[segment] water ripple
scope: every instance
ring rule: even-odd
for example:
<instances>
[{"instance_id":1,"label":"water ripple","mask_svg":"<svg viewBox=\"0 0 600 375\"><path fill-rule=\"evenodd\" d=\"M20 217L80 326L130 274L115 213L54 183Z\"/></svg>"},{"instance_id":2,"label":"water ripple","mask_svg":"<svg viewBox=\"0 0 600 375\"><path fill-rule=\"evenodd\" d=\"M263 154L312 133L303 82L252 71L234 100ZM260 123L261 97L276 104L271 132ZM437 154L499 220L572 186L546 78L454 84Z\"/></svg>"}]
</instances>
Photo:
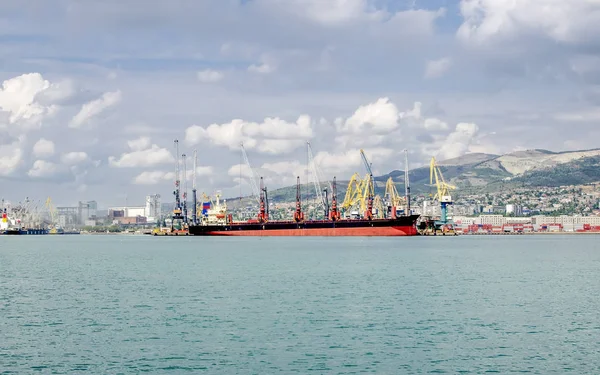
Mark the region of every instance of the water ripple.
<instances>
[{"instance_id":1,"label":"water ripple","mask_svg":"<svg viewBox=\"0 0 600 375\"><path fill-rule=\"evenodd\" d=\"M144 373L167 374L272 374L276 373L357 374L484 374L488 373L575 374L600 373L600 334L597 272L600 268L600 237L554 236L549 244L547 237L503 238L449 238L441 248L437 239L310 239L217 239L88 236L0 238L0 374L40 373L45 374L127 374Z\"/></svg>"}]
</instances>

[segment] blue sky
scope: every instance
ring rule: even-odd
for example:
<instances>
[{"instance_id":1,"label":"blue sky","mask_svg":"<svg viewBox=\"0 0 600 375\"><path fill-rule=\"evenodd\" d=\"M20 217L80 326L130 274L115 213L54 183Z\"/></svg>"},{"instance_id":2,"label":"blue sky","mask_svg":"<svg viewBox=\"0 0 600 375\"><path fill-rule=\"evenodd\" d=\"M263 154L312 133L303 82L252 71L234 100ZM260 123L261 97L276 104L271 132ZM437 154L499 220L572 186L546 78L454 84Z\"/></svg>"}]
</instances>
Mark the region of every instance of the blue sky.
<instances>
[{"instance_id":1,"label":"blue sky","mask_svg":"<svg viewBox=\"0 0 600 375\"><path fill-rule=\"evenodd\" d=\"M0 3L0 177L3 198L16 201L28 196L42 199L49 194L59 205L94 199L106 206L127 200L141 203L145 194L158 193L170 200L174 166L172 140L178 138L187 155L196 147L199 155L199 186L209 194L218 188L228 195L239 191L239 142L244 140L254 170L265 177L271 188L293 183L296 175L305 176L305 142L309 139L325 176L348 177L362 168L358 149L365 148L377 173L402 168L401 149L409 149L413 165L424 163L433 155L442 160L472 152L503 153L536 147L558 151L598 147L600 112L600 41L600 5L593 1L534 0L519 2L508 0L306 0L104 1L100 2L24 0ZM250 192L247 181L242 181L243 191Z\"/></svg>"}]
</instances>

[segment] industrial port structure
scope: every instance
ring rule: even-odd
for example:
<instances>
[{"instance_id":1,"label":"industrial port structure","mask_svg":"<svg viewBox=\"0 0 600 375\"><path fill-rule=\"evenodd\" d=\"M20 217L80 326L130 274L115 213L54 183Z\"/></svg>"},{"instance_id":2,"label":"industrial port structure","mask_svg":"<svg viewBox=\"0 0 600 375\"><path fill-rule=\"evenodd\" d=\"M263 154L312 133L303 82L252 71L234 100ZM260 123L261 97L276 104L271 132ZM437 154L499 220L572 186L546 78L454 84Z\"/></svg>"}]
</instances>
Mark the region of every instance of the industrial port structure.
<instances>
[{"instance_id":1,"label":"industrial port structure","mask_svg":"<svg viewBox=\"0 0 600 375\"><path fill-rule=\"evenodd\" d=\"M337 190L335 176L332 181L323 181L320 169L314 159L310 143L307 141L307 178L314 187L316 210L311 211L315 217L304 217L307 213L303 210L300 177L297 177L296 196L296 207L291 217L296 224L303 224L302 228L306 228L305 223L315 223L319 220L333 222L356 220L352 226L358 225L362 221L367 221L368 226L379 225L386 220L398 220L402 217L413 217L410 205L410 184L408 176L408 152L404 149L405 161L405 196L399 194L395 183L391 177L385 182L385 191L383 195L376 194L374 177L371 164L363 149L359 151L367 174L363 178L358 172L351 176L342 201L338 204ZM262 177L257 178L249 161L244 145L240 143L240 150L244 161L250 172L249 183L252 189L252 197L258 203L258 211L254 219L243 220L240 211L236 216L239 220L234 223L233 214L227 212L226 201L221 202L219 193L215 194L216 202L204 194L201 205L198 201L195 176L197 159L197 154L194 150L192 184L192 207L188 211L187 186L187 157L185 153L180 154L178 139L174 143L176 158L174 189L173 193L175 203L169 226L154 229L154 235L190 235L190 228L209 225L230 225L237 224L237 230L244 231L240 223L273 224L269 220L269 194ZM452 201L449 191L453 186L446 183L434 159L431 160L431 181L438 190L434 198L442 205L443 215L437 220L426 220L424 225L420 225L426 232L436 234L439 230L444 234L452 229L451 223L446 214L446 208ZM416 229L415 222L420 215L416 215L412 226ZM401 233L413 233L409 228ZM396 227L400 228L401 224L395 223ZM196 233L206 233L195 229ZM240 185L242 175L240 166ZM314 214L321 211L321 215Z\"/></svg>"}]
</instances>

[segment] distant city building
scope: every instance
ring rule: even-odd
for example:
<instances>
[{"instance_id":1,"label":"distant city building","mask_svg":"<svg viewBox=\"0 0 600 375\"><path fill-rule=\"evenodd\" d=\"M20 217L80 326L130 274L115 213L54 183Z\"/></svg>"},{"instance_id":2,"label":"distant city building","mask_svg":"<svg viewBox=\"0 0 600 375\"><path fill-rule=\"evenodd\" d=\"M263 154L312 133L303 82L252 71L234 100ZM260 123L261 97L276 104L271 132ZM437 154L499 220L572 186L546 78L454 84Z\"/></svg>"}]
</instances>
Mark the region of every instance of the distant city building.
<instances>
[{"instance_id":1,"label":"distant city building","mask_svg":"<svg viewBox=\"0 0 600 375\"><path fill-rule=\"evenodd\" d=\"M90 219L97 219L97 213L98 209L96 201L81 202L81 200L78 204L78 220L81 224L85 224L85 220L86 221Z\"/></svg>"},{"instance_id":2,"label":"distant city building","mask_svg":"<svg viewBox=\"0 0 600 375\"><path fill-rule=\"evenodd\" d=\"M162 197L158 194L153 194L155 195L150 195L146 196L145 216L149 222L156 222L162 215L162 207L160 198Z\"/></svg>"}]
</instances>

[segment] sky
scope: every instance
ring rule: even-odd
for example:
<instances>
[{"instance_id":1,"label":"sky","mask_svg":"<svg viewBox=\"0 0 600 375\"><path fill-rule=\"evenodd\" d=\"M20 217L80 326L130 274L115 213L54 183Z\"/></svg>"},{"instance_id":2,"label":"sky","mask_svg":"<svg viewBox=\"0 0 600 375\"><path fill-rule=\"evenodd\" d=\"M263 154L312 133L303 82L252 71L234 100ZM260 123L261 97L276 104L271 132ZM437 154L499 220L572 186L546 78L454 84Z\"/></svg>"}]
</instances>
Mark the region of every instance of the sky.
<instances>
[{"instance_id":1,"label":"sky","mask_svg":"<svg viewBox=\"0 0 600 375\"><path fill-rule=\"evenodd\" d=\"M61 206L94 199L102 206L144 203L145 195L159 193L164 203L172 200L176 160L174 140L178 139L190 178L193 150L197 150L197 189L210 195L220 189L225 197L250 194L249 171L241 156L240 143L244 144L252 170L264 178L269 189L295 183L296 176L306 179L307 141L323 178L348 179L354 172L365 173L359 152L363 148L377 174L404 168L403 150L408 149L411 166L425 165L432 156L442 160L476 152L497 154L536 148L558 151L600 148L600 0L147 0L82 2L75 0L21 0L0 2L0 196L10 201L51 199Z\"/></svg>"}]
</instances>

